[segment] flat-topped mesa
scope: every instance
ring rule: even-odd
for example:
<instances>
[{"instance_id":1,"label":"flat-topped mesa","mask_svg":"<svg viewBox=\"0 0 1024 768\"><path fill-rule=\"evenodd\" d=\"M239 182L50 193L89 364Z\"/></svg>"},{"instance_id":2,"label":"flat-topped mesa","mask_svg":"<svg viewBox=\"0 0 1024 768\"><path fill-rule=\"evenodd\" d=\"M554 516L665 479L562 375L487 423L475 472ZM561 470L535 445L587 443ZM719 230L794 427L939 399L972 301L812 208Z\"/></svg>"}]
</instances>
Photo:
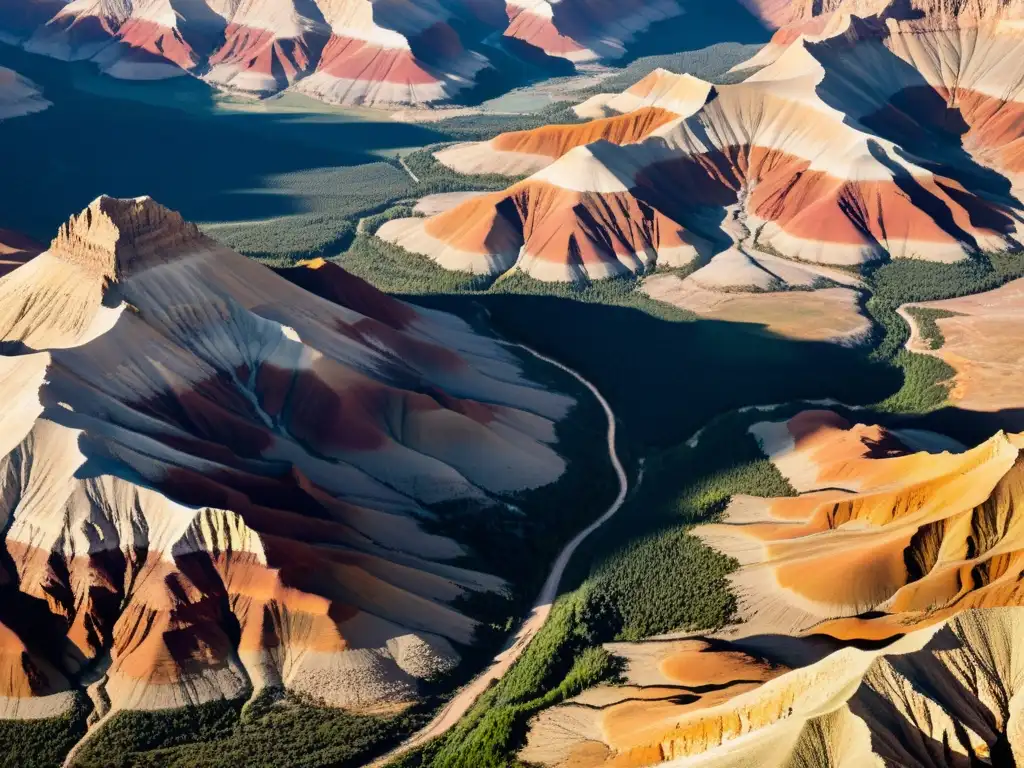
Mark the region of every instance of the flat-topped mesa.
<instances>
[{"instance_id":1,"label":"flat-topped mesa","mask_svg":"<svg viewBox=\"0 0 1024 768\"><path fill-rule=\"evenodd\" d=\"M50 247L50 253L65 261L104 278L116 280L127 274L141 262L154 263L172 259L174 252L189 243L202 243L208 240L195 225L185 221L181 215L146 197L123 199L100 196L81 213L62 225Z\"/></svg>"}]
</instances>

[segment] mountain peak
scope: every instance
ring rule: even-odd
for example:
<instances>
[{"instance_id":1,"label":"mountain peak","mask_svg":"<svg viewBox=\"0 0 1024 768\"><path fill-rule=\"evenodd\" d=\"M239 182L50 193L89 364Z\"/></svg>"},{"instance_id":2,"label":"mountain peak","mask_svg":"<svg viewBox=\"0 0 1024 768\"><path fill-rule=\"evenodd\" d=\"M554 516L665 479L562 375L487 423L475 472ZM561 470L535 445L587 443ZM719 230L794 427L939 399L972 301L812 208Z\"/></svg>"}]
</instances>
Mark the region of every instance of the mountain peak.
<instances>
[{"instance_id":1,"label":"mountain peak","mask_svg":"<svg viewBox=\"0 0 1024 768\"><path fill-rule=\"evenodd\" d=\"M68 262L109 279L116 279L122 276L141 260L163 259L169 251L190 242L205 239L197 227L185 221L180 214L161 205L148 197L125 199L109 197L104 195L93 201L85 210L62 225L50 248L51 252Z\"/></svg>"}]
</instances>

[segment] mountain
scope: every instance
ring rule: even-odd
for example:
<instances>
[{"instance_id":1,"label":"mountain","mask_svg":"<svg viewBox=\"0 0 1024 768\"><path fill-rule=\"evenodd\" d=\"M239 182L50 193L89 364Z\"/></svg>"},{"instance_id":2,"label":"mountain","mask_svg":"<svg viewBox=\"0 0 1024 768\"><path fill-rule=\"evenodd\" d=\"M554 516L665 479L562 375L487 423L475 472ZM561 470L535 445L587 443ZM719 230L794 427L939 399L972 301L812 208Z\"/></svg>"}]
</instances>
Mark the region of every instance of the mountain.
<instances>
[{"instance_id":1,"label":"mountain","mask_svg":"<svg viewBox=\"0 0 1024 768\"><path fill-rule=\"evenodd\" d=\"M758 284L743 274L765 273L763 254L806 262L850 266L891 258L914 258L951 263L981 252L1020 249L1018 130L1024 72L1018 64L1024 40L1007 22L970 22L961 27L956 14L901 21L888 16L845 17L833 34L819 38L796 37L768 64L734 85L716 85L656 71L625 93L586 102L585 113L609 115L582 125L550 126L523 134L505 134L482 146L458 146L439 153L439 160L458 171L535 174L483 206L478 199L421 225L431 239L401 243L434 259L444 249L474 253L500 270L508 261L508 244L527 240L521 208L502 203L529 184L566 178L596 196L592 207L614 208L620 205L591 183L596 156L614 195L626 193L646 211L642 219L666 221L704 241L715 242L731 266L715 266L735 287ZM598 217L588 217L602 261L622 264L608 273L634 272L657 260L658 239L631 240L636 252L654 248L648 259L620 260L619 236ZM544 216L571 230L579 208L568 198L565 207L544 206ZM581 273L561 270L542 279L568 279Z\"/></svg>"},{"instance_id":2,"label":"mountain","mask_svg":"<svg viewBox=\"0 0 1024 768\"><path fill-rule=\"evenodd\" d=\"M486 36L504 36L537 54L567 58L574 61L621 57L636 34L656 22L683 12L675 2L609 4L603 0L571 0L559 3L515 3L427 0L411 3L398 0L76 0L35 0L0 9L0 34L32 51L65 60L92 60L110 76L132 80L162 79L191 73L219 88L266 96L294 85L298 91L330 103L367 106L422 105L445 101L474 84L477 74L494 65L485 54L469 49L493 50L480 43Z\"/></svg>"},{"instance_id":3,"label":"mountain","mask_svg":"<svg viewBox=\"0 0 1024 768\"><path fill-rule=\"evenodd\" d=\"M604 278L625 272L639 272L655 262L675 267L691 263L708 245L637 196L629 183L636 169L618 162L629 158L610 152L616 146L604 141L577 147L540 172L502 192L476 197L430 219L395 219L382 226L376 236L428 256L446 268L481 274L497 274L515 267L536 278L549 281L573 281Z\"/></svg>"},{"instance_id":4,"label":"mountain","mask_svg":"<svg viewBox=\"0 0 1024 768\"><path fill-rule=\"evenodd\" d=\"M829 411L809 411L786 422L758 424L753 429L768 455L801 495L782 499L735 498L721 523L700 528L697 532L709 545L738 559L740 567L731 578L748 632L763 626L792 635L812 631L840 638L886 638L901 633L914 624L933 621L967 608L1019 604L1017 550L1022 518L1015 509L1024 474L1024 436L999 433L974 448L958 453L911 452L896 435L880 428L852 425Z\"/></svg>"},{"instance_id":5,"label":"mountain","mask_svg":"<svg viewBox=\"0 0 1024 768\"><path fill-rule=\"evenodd\" d=\"M0 385L6 406L0 413L0 513L4 534L0 563L0 657L5 685L0 704L3 719L51 717L71 707L75 691L87 685L99 715L108 709L158 709L247 696L267 686L282 687L332 705L364 710L409 702L419 681L452 668L477 625L451 603L471 593L504 589L500 579L452 563L469 550L442 534L436 505L453 500L482 516L509 514L498 496L552 483L567 466L555 447L555 426L574 402L527 379L509 350L452 316L394 301L332 264L321 262L274 272L219 245L149 198L121 200L103 197L65 225L47 250L0 279Z\"/></svg>"}]
</instances>

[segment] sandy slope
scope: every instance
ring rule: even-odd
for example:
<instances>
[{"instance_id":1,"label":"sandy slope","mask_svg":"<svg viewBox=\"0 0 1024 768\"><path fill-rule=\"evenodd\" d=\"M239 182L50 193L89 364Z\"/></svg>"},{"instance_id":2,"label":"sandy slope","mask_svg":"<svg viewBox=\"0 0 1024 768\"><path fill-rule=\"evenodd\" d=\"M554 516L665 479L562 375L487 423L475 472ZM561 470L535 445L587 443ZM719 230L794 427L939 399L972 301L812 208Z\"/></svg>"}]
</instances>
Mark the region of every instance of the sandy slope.
<instances>
[{"instance_id":1,"label":"sandy slope","mask_svg":"<svg viewBox=\"0 0 1024 768\"><path fill-rule=\"evenodd\" d=\"M871 321L861 312L858 293L848 288L837 287L812 291L780 291L772 292L722 291L705 288L691 280L683 280L671 274L649 276L643 283L643 291L652 298L674 305L710 319L763 325L768 332L795 339L836 342L851 345L859 343L871 333Z\"/></svg>"},{"instance_id":2,"label":"sandy slope","mask_svg":"<svg viewBox=\"0 0 1024 768\"><path fill-rule=\"evenodd\" d=\"M801 494L787 498L734 497L721 522L697 528L694 532L741 563L732 577L744 622L726 635L731 638L661 638L606 646L626 662L625 684L598 687L534 717L522 759L554 767L611 766L897 766L956 768L1011 765L1024 754L1018 711L1023 675L1018 653L1021 622L1020 551L1021 436L999 433L978 447L953 453L914 453L884 428L849 423L829 411L807 411L785 422L767 422L751 427L771 459Z\"/></svg>"},{"instance_id":3,"label":"sandy slope","mask_svg":"<svg viewBox=\"0 0 1024 768\"><path fill-rule=\"evenodd\" d=\"M993 412L1023 408L1024 403L1019 384L1024 371L1019 352L1020 339L1024 329L1022 302L1024 295L1024 280L1016 280L992 291L962 298L911 305L957 313L952 317L939 318L936 322L944 338L942 346L933 352L917 331L914 320L904 310L901 314L915 332L907 345L912 351L939 356L954 368L956 375L950 395L951 403L971 411Z\"/></svg>"},{"instance_id":4,"label":"sandy slope","mask_svg":"<svg viewBox=\"0 0 1024 768\"><path fill-rule=\"evenodd\" d=\"M547 711L534 720L522 759L559 768L646 766L816 768L905 766L909 768L961 768L970 765L1009 766L1024 755L1019 719L1024 678L1020 655L1024 608L975 609L911 634L877 650L841 649L805 666L789 671L779 657L813 658L821 654L812 641L797 641L784 650L765 637L762 645L653 642L655 658L642 665L630 656L626 686L589 691L566 704ZM658 674L643 674L653 660L658 663Z\"/></svg>"}]
</instances>

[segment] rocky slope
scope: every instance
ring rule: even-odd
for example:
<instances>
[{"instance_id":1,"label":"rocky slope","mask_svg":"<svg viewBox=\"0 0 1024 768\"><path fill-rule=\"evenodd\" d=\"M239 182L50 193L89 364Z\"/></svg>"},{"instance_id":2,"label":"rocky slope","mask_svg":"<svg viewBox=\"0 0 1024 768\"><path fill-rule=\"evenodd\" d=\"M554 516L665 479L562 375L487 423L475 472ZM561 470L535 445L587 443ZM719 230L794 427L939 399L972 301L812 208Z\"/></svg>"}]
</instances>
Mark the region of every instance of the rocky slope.
<instances>
[{"instance_id":1,"label":"rocky slope","mask_svg":"<svg viewBox=\"0 0 1024 768\"><path fill-rule=\"evenodd\" d=\"M765 643L759 646L692 641L655 643L649 653L628 655L627 685L595 689L538 717L521 757L544 765L606 767L672 765L700 768L755 765L770 768L819 768L903 766L907 768L965 768L969 766L1012 766L1024 758L1024 745L1019 725L1022 685L1021 642L1024 608L973 609L873 651L848 647L791 672L780 658L821 655L812 641L795 642L783 652Z\"/></svg>"},{"instance_id":2,"label":"rocky slope","mask_svg":"<svg viewBox=\"0 0 1024 768\"><path fill-rule=\"evenodd\" d=\"M907 19L885 14L862 18L845 14L820 37L795 36L782 50L757 63L767 65L739 84L714 86L691 77L656 71L623 94L598 96L580 106L584 114L603 115L590 123L502 135L484 145L458 146L438 155L446 165L464 172L537 173L484 206L477 201L421 225L426 236L401 240L407 247L435 258L451 250L477 255L476 263L505 267L510 246L523 247L529 237L520 207L508 203L525 185L566 178L597 198L589 207L620 208L611 195L626 193L646 212L642 219L662 219L725 252L714 281L744 287L773 279L760 254L817 263L853 266L886 258L920 258L948 263L980 252L1021 247L1018 191L1021 89L1024 85L1024 37L1005 18L940 12ZM634 271L657 260L658 241L632 242L636 252L654 248L648 259L621 260L615 232L626 228L618 215L612 228L589 216L604 262L621 264L608 274ZM565 204L544 206L544 218L559 217L561 228L572 229L580 207L568 197ZM550 280L578 277L580 270L536 271L535 276ZM594 184L597 177L615 179L615 184Z\"/></svg>"},{"instance_id":3,"label":"rocky slope","mask_svg":"<svg viewBox=\"0 0 1024 768\"><path fill-rule=\"evenodd\" d=\"M939 453L913 450L909 445L940 438L850 423L831 411L807 411L785 421L752 426L766 453L800 494L783 499L733 496L720 522L694 529L705 542L740 561L731 579L740 605L740 623L714 638L670 637L606 646L625 662L625 684L595 688L534 718L523 759L550 766L826 766L894 766L958 768L1013 765L1024 756L1018 712L1024 676L1019 656L1022 606L1020 542L1024 438L1000 433L973 449Z\"/></svg>"},{"instance_id":4,"label":"rocky slope","mask_svg":"<svg viewBox=\"0 0 1024 768\"><path fill-rule=\"evenodd\" d=\"M27 50L67 60L92 60L113 77L136 80L157 79L192 74L222 88L265 96L293 85L303 93L330 103L375 106L429 104L447 100L474 84L478 72L492 65L484 54L468 50L489 35L503 35L538 53L575 60L619 57L636 34L655 22L682 12L674 0L654 4L641 2L613 5L595 0L550 3L452 0L380 0L190 0L35 0L0 8L0 36L23 44Z\"/></svg>"},{"instance_id":5,"label":"rocky slope","mask_svg":"<svg viewBox=\"0 0 1024 768\"><path fill-rule=\"evenodd\" d=\"M282 686L330 705L366 709L409 702L420 680L452 667L476 626L450 603L468 592L503 588L498 578L450 564L465 551L458 542L429 531L434 503L460 499L482 516L506 513L495 495L541 486L558 478L566 466L554 447L554 423L566 415L573 400L529 382L508 352L455 318L395 301L332 265L320 262L278 274L222 247L153 201L101 198L63 227L47 251L0 279L0 392L0 516L4 530L0 609L1 718L54 716L70 705L73 690L88 683L96 708L156 709L248 695L265 686Z\"/></svg>"}]
</instances>

